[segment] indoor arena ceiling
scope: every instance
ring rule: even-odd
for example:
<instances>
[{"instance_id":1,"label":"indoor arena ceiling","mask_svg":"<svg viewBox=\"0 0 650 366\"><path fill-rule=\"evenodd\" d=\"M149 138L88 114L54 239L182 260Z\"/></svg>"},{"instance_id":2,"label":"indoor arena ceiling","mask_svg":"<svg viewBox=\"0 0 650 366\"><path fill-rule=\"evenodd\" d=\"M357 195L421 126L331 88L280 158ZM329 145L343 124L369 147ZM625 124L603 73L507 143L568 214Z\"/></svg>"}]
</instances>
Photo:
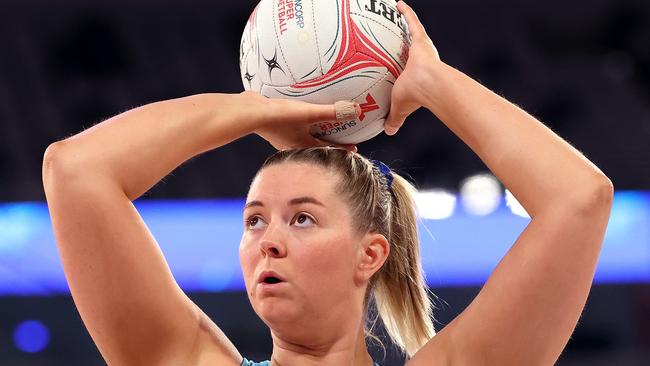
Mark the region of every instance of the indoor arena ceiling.
<instances>
[{"instance_id":1,"label":"indoor arena ceiling","mask_svg":"<svg viewBox=\"0 0 650 366\"><path fill-rule=\"evenodd\" d=\"M43 200L40 174L42 155L48 144L73 134L117 113L150 102L204 92L240 92L242 88L238 65L239 36L255 1L47 1L25 0L18 4L2 1L0 11L0 201ZM646 0L540 1L516 0L486 1L471 0L439 1L410 0L445 61L472 76L536 116L593 160L613 181L617 189L650 189L650 3ZM429 113L422 110L412 116L396 137L381 136L359 146L360 152L371 155L412 176L420 187L456 188L463 177L486 170L480 160ZM195 198L243 196L255 170L273 149L256 136L251 136L188 162L152 190L147 197L162 198Z\"/></svg>"}]
</instances>

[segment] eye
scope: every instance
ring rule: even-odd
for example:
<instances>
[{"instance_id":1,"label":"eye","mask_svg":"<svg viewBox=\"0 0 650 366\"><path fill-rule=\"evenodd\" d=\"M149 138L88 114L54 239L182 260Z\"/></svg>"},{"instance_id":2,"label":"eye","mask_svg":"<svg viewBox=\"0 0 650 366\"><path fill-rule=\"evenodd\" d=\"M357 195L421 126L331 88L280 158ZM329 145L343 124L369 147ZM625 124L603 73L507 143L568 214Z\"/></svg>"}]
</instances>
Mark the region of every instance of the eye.
<instances>
[{"instance_id":1,"label":"eye","mask_svg":"<svg viewBox=\"0 0 650 366\"><path fill-rule=\"evenodd\" d=\"M315 223L315 219L309 215L305 213L300 213L298 214L297 214L292 222L293 226L303 227L307 227L311 226Z\"/></svg>"},{"instance_id":2,"label":"eye","mask_svg":"<svg viewBox=\"0 0 650 366\"><path fill-rule=\"evenodd\" d=\"M245 220L245 223L246 229L251 230L255 230L263 228L266 223L264 221L261 217L255 215L250 217Z\"/></svg>"}]
</instances>

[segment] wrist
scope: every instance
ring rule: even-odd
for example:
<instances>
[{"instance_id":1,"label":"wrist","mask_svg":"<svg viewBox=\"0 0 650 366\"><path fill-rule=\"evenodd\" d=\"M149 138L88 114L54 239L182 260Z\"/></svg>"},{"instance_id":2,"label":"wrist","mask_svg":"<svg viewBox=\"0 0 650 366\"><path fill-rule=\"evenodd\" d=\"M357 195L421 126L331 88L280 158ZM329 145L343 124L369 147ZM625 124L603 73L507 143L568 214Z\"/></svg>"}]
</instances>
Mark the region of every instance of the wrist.
<instances>
[{"instance_id":1,"label":"wrist","mask_svg":"<svg viewBox=\"0 0 650 366\"><path fill-rule=\"evenodd\" d=\"M449 80L453 72L457 72L455 69L440 60L436 60L428 65L423 72L423 77L425 81L422 85L426 85L425 89L423 106L435 114L444 105L443 98L446 93L447 86L449 85Z\"/></svg>"},{"instance_id":2,"label":"wrist","mask_svg":"<svg viewBox=\"0 0 650 366\"><path fill-rule=\"evenodd\" d=\"M192 132L197 149L194 153L207 151L218 147L254 132L259 122L260 113L253 109L252 104L246 97L240 94L218 93L207 93L194 95L188 98L185 109L179 106L175 107L174 113L180 113Z\"/></svg>"},{"instance_id":3,"label":"wrist","mask_svg":"<svg viewBox=\"0 0 650 366\"><path fill-rule=\"evenodd\" d=\"M264 97L260 93L253 91L246 91L232 96L237 100L235 107L238 112L243 115L240 122L247 134L254 133L259 133L260 131L270 127L275 120L276 109L277 107L270 98Z\"/></svg>"}]
</instances>

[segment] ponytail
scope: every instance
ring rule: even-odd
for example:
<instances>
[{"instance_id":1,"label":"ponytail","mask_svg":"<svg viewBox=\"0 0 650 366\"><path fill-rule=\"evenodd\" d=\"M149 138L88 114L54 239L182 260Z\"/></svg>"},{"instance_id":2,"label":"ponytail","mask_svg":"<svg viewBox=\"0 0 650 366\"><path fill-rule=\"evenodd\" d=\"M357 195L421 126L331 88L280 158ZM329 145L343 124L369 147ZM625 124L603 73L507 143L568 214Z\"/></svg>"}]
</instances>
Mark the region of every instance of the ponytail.
<instances>
[{"instance_id":1,"label":"ponytail","mask_svg":"<svg viewBox=\"0 0 650 366\"><path fill-rule=\"evenodd\" d=\"M409 357L413 356L423 345L435 335L432 320L432 306L424 279L420 258L417 225L417 219L413 197L415 189L411 184L399 175L393 173L393 181L391 189L393 198L389 228L389 234L387 238L391 247L390 254L378 276L373 288L373 297L379 318L381 319L388 335L394 343Z\"/></svg>"}]
</instances>

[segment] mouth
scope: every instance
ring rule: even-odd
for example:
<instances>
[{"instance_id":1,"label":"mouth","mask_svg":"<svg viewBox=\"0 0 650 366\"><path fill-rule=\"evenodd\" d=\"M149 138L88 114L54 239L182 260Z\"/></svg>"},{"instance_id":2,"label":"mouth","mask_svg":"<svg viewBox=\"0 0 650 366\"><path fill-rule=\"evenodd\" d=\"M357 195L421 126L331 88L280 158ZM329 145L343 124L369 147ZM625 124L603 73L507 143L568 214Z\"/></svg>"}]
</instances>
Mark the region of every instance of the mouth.
<instances>
[{"instance_id":1,"label":"mouth","mask_svg":"<svg viewBox=\"0 0 650 366\"><path fill-rule=\"evenodd\" d=\"M275 277L271 276L264 279L263 283L270 284L276 284L282 282L281 280Z\"/></svg>"},{"instance_id":2,"label":"mouth","mask_svg":"<svg viewBox=\"0 0 650 366\"><path fill-rule=\"evenodd\" d=\"M281 277L281 276L276 273L272 271L263 271L258 278L258 283L272 285L282 283L286 281Z\"/></svg>"}]
</instances>

